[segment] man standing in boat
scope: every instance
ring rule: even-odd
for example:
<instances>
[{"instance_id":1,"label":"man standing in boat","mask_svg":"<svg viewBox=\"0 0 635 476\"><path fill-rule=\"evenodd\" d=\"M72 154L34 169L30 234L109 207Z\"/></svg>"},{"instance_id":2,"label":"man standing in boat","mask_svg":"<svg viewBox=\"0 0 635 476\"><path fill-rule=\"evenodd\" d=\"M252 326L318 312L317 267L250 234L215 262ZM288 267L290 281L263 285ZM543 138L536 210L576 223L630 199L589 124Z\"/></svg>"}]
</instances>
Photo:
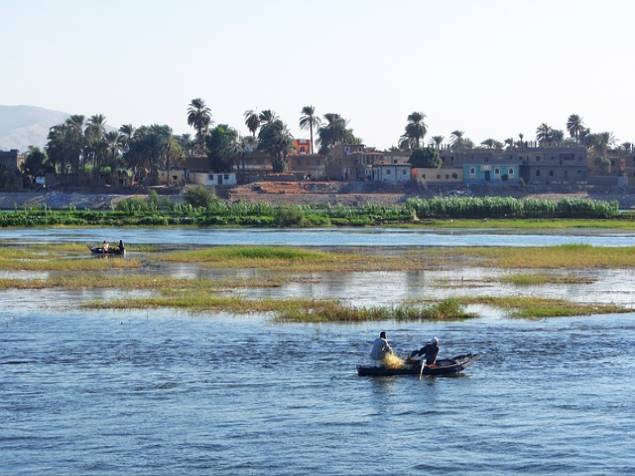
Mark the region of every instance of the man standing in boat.
<instances>
[{"instance_id":1,"label":"man standing in boat","mask_svg":"<svg viewBox=\"0 0 635 476\"><path fill-rule=\"evenodd\" d=\"M421 349L413 351L410 355L408 359L413 359L419 356L425 356L425 366L432 368L436 366L436 359L439 352L439 340L436 336L431 341L425 345Z\"/></svg>"},{"instance_id":2,"label":"man standing in boat","mask_svg":"<svg viewBox=\"0 0 635 476\"><path fill-rule=\"evenodd\" d=\"M373 343L373 345L370 354L371 359L375 361L383 361L386 354L393 353L393 351L388 342L386 336L386 332L382 331L377 339Z\"/></svg>"}]
</instances>

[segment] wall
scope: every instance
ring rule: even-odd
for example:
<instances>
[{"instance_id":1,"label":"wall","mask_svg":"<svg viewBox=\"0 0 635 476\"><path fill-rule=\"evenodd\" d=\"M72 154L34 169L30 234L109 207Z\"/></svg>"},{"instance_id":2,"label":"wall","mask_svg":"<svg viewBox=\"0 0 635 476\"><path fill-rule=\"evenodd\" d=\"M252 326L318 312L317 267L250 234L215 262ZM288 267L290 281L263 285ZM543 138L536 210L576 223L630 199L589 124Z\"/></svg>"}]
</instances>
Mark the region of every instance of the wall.
<instances>
[{"instance_id":1,"label":"wall","mask_svg":"<svg viewBox=\"0 0 635 476\"><path fill-rule=\"evenodd\" d=\"M514 163L490 164L473 164L465 164L463 167L464 182L467 184L491 184L496 185L513 184L518 183L520 178L519 171L519 165Z\"/></svg>"}]
</instances>

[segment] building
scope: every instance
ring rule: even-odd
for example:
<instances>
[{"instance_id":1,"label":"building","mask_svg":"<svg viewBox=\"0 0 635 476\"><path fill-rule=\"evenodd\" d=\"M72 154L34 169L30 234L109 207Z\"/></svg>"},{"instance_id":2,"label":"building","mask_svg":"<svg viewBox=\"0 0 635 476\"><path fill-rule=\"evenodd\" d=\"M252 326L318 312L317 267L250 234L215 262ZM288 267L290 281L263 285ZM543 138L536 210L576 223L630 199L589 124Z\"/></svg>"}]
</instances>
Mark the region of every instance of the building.
<instances>
[{"instance_id":1,"label":"building","mask_svg":"<svg viewBox=\"0 0 635 476\"><path fill-rule=\"evenodd\" d=\"M464 183L470 185L511 185L518 184L520 180L520 170L519 163L513 160L501 158L497 160L493 160L487 163L480 163L468 162L463 165L463 171Z\"/></svg>"},{"instance_id":2,"label":"building","mask_svg":"<svg viewBox=\"0 0 635 476\"><path fill-rule=\"evenodd\" d=\"M464 172L463 168L455 167L457 168L412 168L411 172L412 176L412 180L423 186L452 185L457 186L462 185L464 180Z\"/></svg>"},{"instance_id":3,"label":"building","mask_svg":"<svg viewBox=\"0 0 635 476\"><path fill-rule=\"evenodd\" d=\"M176 168L177 167L169 169L169 175L167 170L158 170L158 181L159 185L176 186L184 186L186 183L187 175L187 171L183 168L180 167Z\"/></svg>"},{"instance_id":4,"label":"building","mask_svg":"<svg viewBox=\"0 0 635 476\"><path fill-rule=\"evenodd\" d=\"M297 178L304 179L316 180L323 179L326 175L326 163L327 157L319 154L295 154L287 157L287 166L288 172L294 174Z\"/></svg>"},{"instance_id":5,"label":"building","mask_svg":"<svg viewBox=\"0 0 635 476\"><path fill-rule=\"evenodd\" d=\"M521 164L521 176L524 182L529 185L573 185L586 183L588 176L587 153L586 148L582 146L574 146L570 147L542 147L522 149L516 154Z\"/></svg>"},{"instance_id":6,"label":"building","mask_svg":"<svg viewBox=\"0 0 635 476\"><path fill-rule=\"evenodd\" d=\"M19 171L19 158L18 160L19 155L17 149L12 149L8 151L0 151L0 166L10 171Z\"/></svg>"},{"instance_id":7,"label":"building","mask_svg":"<svg viewBox=\"0 0 635 476\"><path fill-rule=\"evenodd\" d=\"M412 180L411 173L411 167L409 163L396 160L383 160L385 161L378 162L372 165L372 179L374 182L393 183L400 183L409 182Z\"/></svg>"},{"instance_id":8,"label":"building","mask_svg":"<svg viewBox=\"0 0 635 476\"><path fill-rule=\"evenodd\" d=\"M329 154L326 167L326 176L331 179L346 181L371 181L375 180L373 174L373 165L381 163L408 163L409 155L402 152L386 152L378 151L373 148L368 148L360 144L337 144L332 149Z\"/></svg>"},{"instance_id":9,"label":"building","mask_svg":"<svg viewBox=\"0 0 635 476\"><path fill-rule=\"evenodd\" d=\"M237 177L235 172L190 172L188 175L188 179L189 183L205 186L207 187L212 186L235 186L237 183Z\"/></svg>"},{"instance_id":10,"label":"building","mask_svg":"<svg viewBox=\"0 0 635 476\"><path fill-rule=\"evenodd\" d=\"M295 155L303 155L311 153L311 145L309 139L293 139L292 146L295 152Z\"/></svg>"}]
</instances>

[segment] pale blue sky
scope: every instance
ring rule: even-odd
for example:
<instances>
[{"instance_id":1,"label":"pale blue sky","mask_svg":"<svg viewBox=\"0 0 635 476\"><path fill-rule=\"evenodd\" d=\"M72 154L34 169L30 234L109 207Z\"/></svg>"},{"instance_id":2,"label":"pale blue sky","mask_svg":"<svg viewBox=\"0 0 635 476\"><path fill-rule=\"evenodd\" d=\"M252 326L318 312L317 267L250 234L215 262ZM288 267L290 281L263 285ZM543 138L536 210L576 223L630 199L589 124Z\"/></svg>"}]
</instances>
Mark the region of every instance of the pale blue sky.
<instances>
[{"instance_id":1,"label":"pale blue sky","mask_svg":"<svg viewBox=\"0 0 635 476\"><path fill-rule=\"evenodd\" d=\"M562 129L569 113L580 113L592 130L611 130L620 140L635 140L632 48L635 2L627 0L466 0L444 1L410 0L294 0L231 0L219 1L117 0L0 0L0 104L29 104L81 114L105 113L110 124L166 122L178 132L186 132L185 109L191 97L203 97L212 109L215 121L230 124L245 133L241 114L248 108L273 109L288 123L295 136L307 136L296 128L301 106L315 104L319 113L339 112L366 144L387 147L397 142L408 113L416 109L426 114L430 135L446 135L459 128L477 142L491 136L501 140L521 132L531 137L541 121Z\"/></svg>"}]
</instances>

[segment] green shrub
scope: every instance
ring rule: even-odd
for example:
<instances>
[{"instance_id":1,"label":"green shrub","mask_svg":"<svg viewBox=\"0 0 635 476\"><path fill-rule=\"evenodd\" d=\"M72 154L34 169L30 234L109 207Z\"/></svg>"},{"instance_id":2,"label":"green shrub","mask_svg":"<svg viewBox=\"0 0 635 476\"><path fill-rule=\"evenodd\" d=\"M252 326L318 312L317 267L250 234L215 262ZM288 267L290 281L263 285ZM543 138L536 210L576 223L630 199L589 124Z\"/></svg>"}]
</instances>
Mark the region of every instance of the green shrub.
<instances>
[{"instance_id":1,"label":"green shrub","mask_svg":"<svg viewBox=\"0 0 635 476\"><path fill-rule=\"evenodd\" d=\"M191 188L186 191L184 198L185 198L185 202L193 207L204 208L209 208L217 203L217 199L214 193L204 187L200 186L195 188Z\"/></svg>"}]
</instances>

